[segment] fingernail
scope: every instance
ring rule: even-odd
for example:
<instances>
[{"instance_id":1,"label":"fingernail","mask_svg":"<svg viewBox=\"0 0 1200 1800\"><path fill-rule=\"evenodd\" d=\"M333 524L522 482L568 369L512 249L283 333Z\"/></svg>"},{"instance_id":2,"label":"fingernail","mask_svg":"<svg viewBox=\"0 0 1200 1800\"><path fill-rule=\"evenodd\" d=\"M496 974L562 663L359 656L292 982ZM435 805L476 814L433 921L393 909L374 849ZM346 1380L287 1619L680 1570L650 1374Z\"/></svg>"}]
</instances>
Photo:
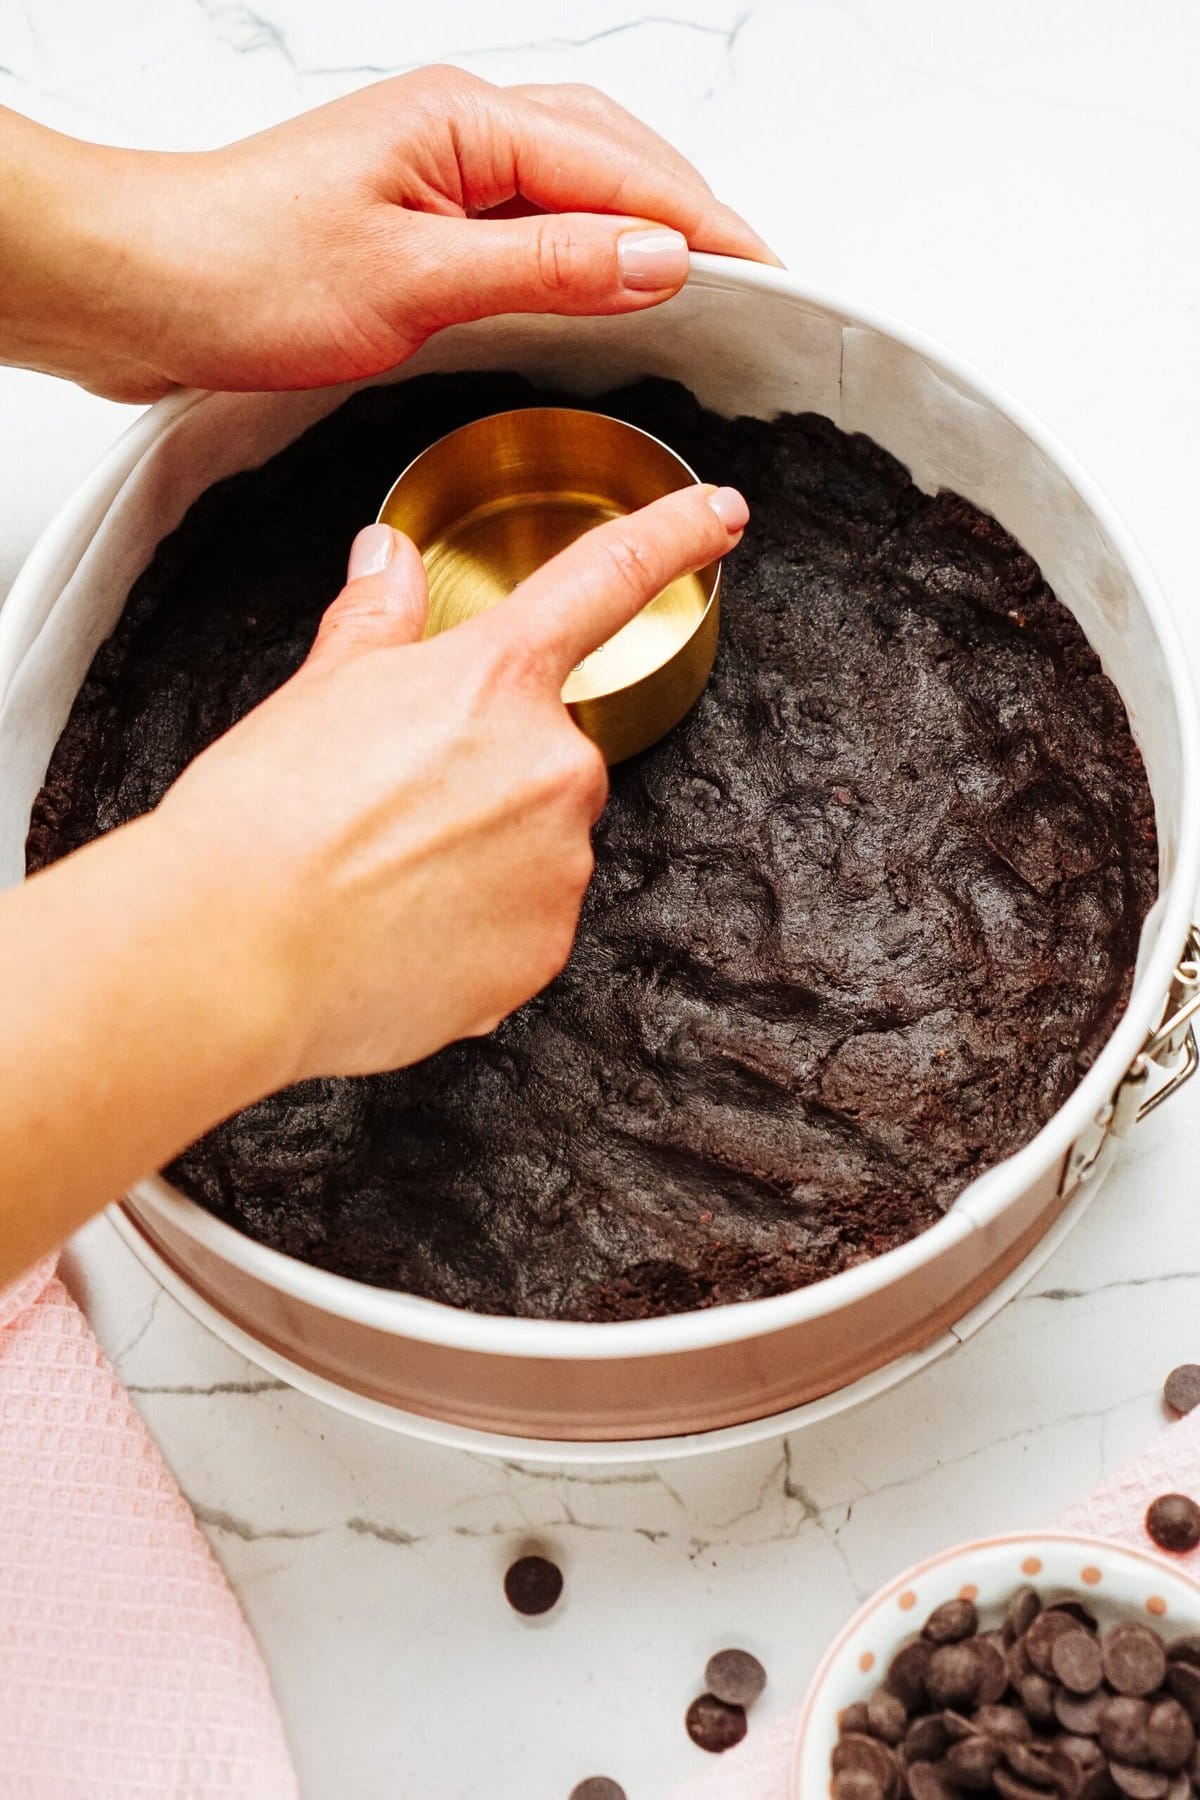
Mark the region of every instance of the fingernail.
<instances>
[{"instance_id":1,"label":"fingernail","mask_svg":"<svg viewBox=\"0 0 1200 1800\"><path fill-rule=\"evenodd\" d=\"M395 534L390 526L376 522L361 529L354 539L348 560L348 579L352 581L381 572L392 560L395 549Z\"/></svg>"},{"instance_id":2,"label":"fingernail","mask_svg":"<svg viewBox=\"0 0 1200 1800\"><path fill-rule=\"evenodd\" d=\"M725 486L716 488L707 498L707 503L730 533L740 532L749 520L749 508L743 496L734 488Z\"/></svg>"},{"instance_id":3,"label":"fingernail","mask_svg":"<svg viewBox=\"0 0 1200 1800\"><path fill-rule=\"evenodd\" d=\"M638 291L646 291L679 287L686 279L689 267L689 253L687 239L680 233L668 227L624 232L618 239L618 261L622 281L627 288Z\"/></svg>"}]
</instances>

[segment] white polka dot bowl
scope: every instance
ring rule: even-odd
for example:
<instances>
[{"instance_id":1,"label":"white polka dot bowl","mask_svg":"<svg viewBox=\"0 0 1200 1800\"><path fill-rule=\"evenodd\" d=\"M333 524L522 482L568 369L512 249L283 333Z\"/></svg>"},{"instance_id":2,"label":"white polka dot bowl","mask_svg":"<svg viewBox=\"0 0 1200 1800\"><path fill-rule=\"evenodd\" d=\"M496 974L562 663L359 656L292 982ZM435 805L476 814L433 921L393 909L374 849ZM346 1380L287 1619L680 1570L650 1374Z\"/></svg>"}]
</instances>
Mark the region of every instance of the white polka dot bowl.
<instances>
[{"instance_id":1,"label":"white polka dot bowl","mask_svg":"<svg viewBox=\"0 0 1200 1800\"><path fill-rule=\"evenodd\" d=\"M1142 1550L1085 1535L1045 1532L989 1538L957 1546L908 1569L877 1592L840 1632L819 1666L805 1700L796 1738L790 1792L793 1800L828 1800L832 1790L831 1756L837 1740L839 1715L850 1703L866 1700L881 1683L895 1651L917 1634L928 1615L944 1601L960 1596L976 1602L982 1631L999 1626L1009 1597L1021 1586L1034 1585L1046 1605L1072 1597L1081 1598L1103 1627L1137 1619L1157 1629L1166 1639L1200 1629L1200 1585L1172 1561Z\"/></svg>"}]
</instances>

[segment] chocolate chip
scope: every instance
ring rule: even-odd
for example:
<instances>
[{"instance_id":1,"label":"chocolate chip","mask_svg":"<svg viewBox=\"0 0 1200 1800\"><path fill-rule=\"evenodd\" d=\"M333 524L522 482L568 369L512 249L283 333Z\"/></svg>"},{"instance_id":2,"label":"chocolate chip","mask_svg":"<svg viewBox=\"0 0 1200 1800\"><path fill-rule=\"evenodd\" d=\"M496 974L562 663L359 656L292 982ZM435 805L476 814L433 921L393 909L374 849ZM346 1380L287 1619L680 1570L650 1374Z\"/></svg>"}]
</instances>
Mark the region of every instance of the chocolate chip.
<instances>
[{"instance_id":1,"label":"chocolate chip","mask_svg":"<svg viewBox=\"0 0 1200 1800\"><path fill-rule=\"evenodd\" d=\"M1039 1745L1006 1744L1004 1748L1004 1759L1013 1774L1037 1787L1046 1788L1054 1784L1047 1750Z\"/></svg>"},{"instance_id":2,"label":"chocolate chip","mask_svg":"<svg viewBox=\"0 0 1200 1800\"><path fill-rule=\"evenodd\" d=\"M838 1719L839 1731L844 1734L863 1733L867 1731L868 1716L866 1702L854 1702L847 1706L840 1714Z\"/></svg>"},{"instance_id":3,"label":"chocolate chip","mask_svg":"<svg viewBox=\"0 0 1200 1800\"><path fill-rule=\"evenodd\" d=\"M875 1738L865 1735L851 1734L842 1737L834 1747L832 1754L832 1766L834 1774L853 1771L862 1771L873 1775L885 1793L890 1794L899 1788L899 1763L894 1753Z\"/></svg>"},{"instance_id":4,"label":"chocolate chip","mask_svg":"<svg viewBox=\"0 0 1200 1800\"><path fill-rule=\"evenodd\" d=\"M981 1672L979 1662L969 1646L963 1643L952 1643L935 1648L925 1674L925 1686L929 1697L936 1706L956 1708L968 1705L975 1700L979 1685Z\"/></svg>"},{"instance_id":5,"label":"chocolate chip","mask_svg":"<svg viewBox=\"0 0 1200 1800\"><path fill-rule=\"evenodd\" d=\"M1161 1640L1147 1627L1137 1624L1120 1624L1106 1632L1101 1642L1104 1675L1117 1694L1128 1696L1143 1696L1152 1692L1162 1684L1166 1671L1166 1656Z\"/></svg>"},{"instance_id":6,"label":"chocolate chip","mask_svg":"<svg viewBox=\"0 0 1200 1800\"><path fill-rule=\"evenodd\" d=\"M834 1800L884 1800L885 1791L875 1776L864 1770L847 1770L835 1776L831 1791Z\"/></svg>"},{"instance_id":7,"label":"chocolate chip","mask_svg":"<svg viewBox=\"0 0 1200 1800\"><path fill-rule=\"evenodd\" d=\"M1184 1706L1194 1726L1200 1729L1200 1670L1185 1661L1174 1661L1168 1666L1165 1684L1169 1692Z\"/></svg>"},{"instance_id":8,"label":"chocolate chip","mask_svg":"<svg viewBox=\"0 0 1200 1800\"><path fill-rule=\"evenodd\" d=\"M1144 1699L1117 1696L1107 1700L1101 1710L1097 1735L1102 1749L1111 1758L1124 1763L1143 1765L1149 1758L1148 1724L1151 1709Z\"/></svg>"},{"instance_id":9,"label":"chocolate chip","mask_svg":"<svg viewBox=\"0 0 1200 1800\"><path fill-rule=\"evenodd\" d=\"M904 1738L908 1722L907 1710L898 1697L885 1689L880 1689L867 1701L867 1732L890 1746L898 1745Z\"/></svg>"},{"instance_id":10,"label":"chocolate chip","mask_svg":"<svg viewBox=\"0 0 1200 1800\"><path fill-rule=\"evenodd\" d=\"M1182 1772L1172 1777L1168 1787L1166 1800L1192 1800L1193 1790L1191 1782L1186 1774Z\"/></svg>"},{"instance_id":11,"label":"chocolate chip","mask_svg":"<svg viewBox=\"0 0 1200 1800\"><path fill-rule=\"evenodd\" d=\"M1022 1637L1042 1610L1040 1597L1034 1588L1027 1586L1017 1590L1010 1601L1006 1610L1002 1629L1007 1641L1011 1643Z\"/></svg>"},{"instance_id":12,"label":"chocolate chip","mask_svg":"<svg viewBox=\"0 0 1200 1800\"><path fill-rule=\"evenodd\" d=\"M727 1704L749 1707L761 1695L766 1684L766 1672L760 1661L749 1652L739 1649L727 1649L712 1655L706 1666L704 1679L708 1691Z\"/></svg>"},{"instance_id":13,"label":"chocolate chip","mask_svg":"<svg viewBox=\"0 0 1200 1800\"><path fill-rule=\"evenodd\" d=\"M972 1637L978 1629L978 1615L974 1603L961 1597L943 1602L932 1612L924 1625L922 1635L936 1645L944 1645Z\"/></svg>"},{"instance_id":14,"label":"chocolate chip","mask_svg":"<svg viewBox=\"0 0 1200 1800\"><path fill-rule=\"evenodd\" d=\"M1093 1738L1071 1734L1062 1734L1053 1740L1055 1749L1071 1758L1081 1770L1086 1773L1093 1769L1106 1767L1106 1759L1103 1752Z\"/></svg>"},{"instance_id":15,"label":"chocolate chip","mask_svg":"<svg viewBox=\"0 0 1200 1800\"><path fill-rule=\"evenodd\" d=\"M1109 1697L1106 1690L1099 1688L1096 1692L1083 1696L1060 1689L1054 1696L1054 1711L1058 1722L1067 1733L1087 1738L1093 1738L1098 1734L1100 1714Z\"/></svg>"},{"instance_id":16,"label":"chocolate chip","mask_svg":"<svg viewBox=\"0 0 1200 1800\"><path fill-rule=\"evenodd\" d=\"M912 1764L907 1773L907 1789L913 1800L959 1800L960 1790L944 1764L934 1764L920 1762Z\"/></svg>"},{"instance_id":17,"label":"chocolate chip","mask_svg":"<svg viewBox=\"0 0 1200 1800\"><path fill-rule=\"evenodd\" d=\"M504 1578L504 1590L510 1605L521 1614L528 1616L540 1615L551 1609L559 1599L563 1588L563 1576L558 1566L548 1559L538 1555L530 1555L519 1559L510 1566Z\"/></svg>"},{"instance_id":18,"label":"chocolate chip","mask_svg":"<svg viewBox=\"0 0 1200 1800\"><path fill-rule=\"evenodd\" d=\"M1006 1669L1010 1685L1017 1686L1021 1678L1034 1670L1023 1637L1010 1645L1006 1653Z\"/></svg>"},{"instance_id":19,"label":"chocolate chip","mask_svg":"<svg viewBox=\"0 0 1200 1800\"><path fill-rule=\"evenodd\" d=\"M1073 1694L1082 1695L1090 1694L1100 1687L1104 1674L1100 1644L1082 1628L1058 1636L1051 1648L1051 1662L1054 1673L1063 1686Z\"/></svg>"},{"instance_id":20,"label":"chocolate chip","mask_svg":"<svg viewBox=\"0 0 1200 1800\"><path fill-rule=\"evenodd\" d=\"M917 1639L900 1649L890 1663L884 1684L912 1711L926 1699L926 1673L934 1653L933 1646L923 1639Z\"/></svg>"},{"instance_id":21,"label":"chocolate chip","mask_svg":"<svg viewBox=\"0 0 1200 1800\"><path fill-rule=\"evenodd\" d=\"M1027 1783L1003 1768L998 1768L993 1777L993 1784L995 1791L1004 1800L1047 1800L1047 1791L1045 1786Z\"/></svg>"},{"instance_id":22,"label":"chocolate chip","mask_svg":"<svg viewBox=\"0 0 1200 1800\"><path fill-rule=\"evenodd\" d=\"M1052 1656L1053 1645L1061 1635L1079 1630L1078 1623L1063 1611L1048 1611L1040 1614L1033 1622L1024 1636L1023 1643L1034 1669L1047 1677L1053 1673Z\"/></svg>"},{"instance_id":23,"label":"chocolate chip","mask_svg":"<svg viewBox=\"0 0 1200 1800\"><path fill-rule=\"evenodd\" d=\"M1037 1725L1050 1725L1056 1722L1054 1703L1056 1691L1055 1684L1034 1670L1017 1684L1017 1690L1027 1714Z\"/></svg>"},{"instance_id":24,"label":"chocolate chip","mask_svg":"<svg viewBox=\"0 0 1200 1800\"><path fill-rule=\"evenodd\" d=\"M1033 1728L1027 1716L1016 1707L1004 1705L985 1705L978 1708L974 1715L973 1722L975 1728L1001 1743L1008 1742L1024 1743L1032 1740Z\"/></svg>"},{"instance_id":25,"label":"chocolate chip","mask_svg":"<svg viewBox=\"0 0 1200 1800\"><path fill-rule=\"evenodd\" d=\"M1183 1769L1189 1762L1196 1744L1196 1734L1191 1720L1183 1706L1176 1699L1170 1698L1158 1702L1152 1707L1147 1727L1150 1763L1158 1769L1170 1773Z\"/></svg>"},{"instance_id":26,"label":"chocolate chip","mask_svg":"<svg viewBox=\"0 0 1200 1800\"><path fill-rule=\"evenodd\" d=\"M604 1776L594 1776L585 1779L573 1788L567 1800L626 1800L625 1790L616 1782Z\"/></svg>"},{"instance_id":27,"label":"chocolate chip","mask_svg":"<svg viewBox=\"0 0 1200 1800\"><path fill-rule=\"evenodd\" d=\"M1053 1603L1046 1611L1064 1613L1087 1631L1094 1633L1099 1630L1099 1623L1095 1615L1082 1602L1075 1600L1067 1600Z\"/></svg>"},{"instance_id":28,"label":"chocolate chip","mask_svg":"<svg viewBox=\"0 0 1200 1800\"><path fill-rule=\"evenodd\" d=\"M1109 1774L1117 1789L1130 1800L1165 1800L1169 1784L1167 1776L1156 1771L1110 1761Z\"/></svg>"},{"instance_id":29,"label":"chocolate chip","mask_svg":"<svg viewBox=\"0 0 1200 1800\"><path fill-rule=\"evenodd\" d=\"M1200 1402L1200 1364L1182 1364L1170 1372L1164 1385L1164 1396L1169 1406L1178 1413L1187 1414Z\"/></svg>"},{"instance_id":30,"label":"chocolate chip","mask_svg":"<svg viewBox=\"0 0 1200 1800\"><path fill-rule=\"evenodd\" d=\"M978 1673L976 1704L991 1704L999 1701L1005 1693L1009 1685L1006 1661L1004 1656L994 1643L983 1637L967 1640L967 1646L975 1657Z\"/></svg>"},{"instance_id":31,"label":"chocolate chip","mask_svg":"<svg viewBox=\"0 0 1200 1800\"><path fill-rule=\"evenodd\" d=\"M741 1706L728 1704L706 1692L693 1701L686 1714L685 1723L689 1737L700 1749L716 1754L726 1751L745 1738L747 1728L745 1710Z\"/></svg>"},{"instance_id":32,"label":"chocolate chip","mask_svg":"<svg viewBox=\"0 0 1200 1800\"><path fill-rule=\"evenodd\" d=\"M1188 1633L1179 1636L1166 1645L1166 1652L1169 1664L1180 1660L1200 1669L1200 1633Z\"/></svg>"},{"instance_id":33,"label":"chocolate chip","mask_svg":"<svg viewBox=\"0 0 1200 1800\"><path fill-rule=\"evenodd\" d=\"M1200 1507L1189 1496L1174 1493L1161 1496L1152 1502L1146 1513L1145 1526L1149 1535L1158 1547L1173 1553L1183 1553L1194 1549L1200 1542Z\"/></svg>"},{"instance_id":34,"label":"chocolate chip","mask_svg":"<svg viewBox=\"0 0 1200 1800\"><path fill-rule=\"evenodd\" d=\"M938 1762L945 1754L950 1742L950 1735L941 1717L934 1715L928 1715L914 1721L908 1728L902 1744L902 1757L906 1764L914 1762Z\"/></svg>"},{"instance_id":35,"label":"chocolate chip","mask_svg":"<svg viewBox=\"0 0 1200 1800\"><path fill-rule=\"evenodd\" d=\"M952 1746L945 1759L945 1767L958 1785L970 1791L990 1789L993 1774L1002 1757L1001 1747L984 1736L976 1734Z\"/></svg>"}]
</instances>

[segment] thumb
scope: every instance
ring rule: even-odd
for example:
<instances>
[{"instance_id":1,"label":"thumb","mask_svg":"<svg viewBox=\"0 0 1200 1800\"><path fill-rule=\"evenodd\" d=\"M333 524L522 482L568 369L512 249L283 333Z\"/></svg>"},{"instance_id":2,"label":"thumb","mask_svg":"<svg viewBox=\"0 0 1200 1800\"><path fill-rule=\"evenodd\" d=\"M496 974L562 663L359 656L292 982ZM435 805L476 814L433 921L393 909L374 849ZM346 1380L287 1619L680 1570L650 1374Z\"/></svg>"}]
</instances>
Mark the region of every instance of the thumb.
<instances>
[{"instance_id":1,"label":"thumb","mask_svg":"<svg viewBox=\"0 0 1200 1800\"><path fill-rule=\"evenodd\" d=\"M420 254L422 306L433 312L439 326L509 312L597 315L637 310L666 300L684 284L689 270L689 244L681 232L642 219L585 213L549 213L523 218L456 219L421 214L415 244Z\"/></svg>"},{"instance_id":2,"label":"thumb","mask_svg":"<svg viewBox=\"0 0 1200 1800\"><path fill-rule=\"evenodd\" d=\"M428 607L427 579L421 556L411 539L386 524L378 523L364 527L354 539L349 558L347 583L322 618L308 661L326 667L330 661L370 650L419 642L425 629Z\"/></svg>"}]
</instances>

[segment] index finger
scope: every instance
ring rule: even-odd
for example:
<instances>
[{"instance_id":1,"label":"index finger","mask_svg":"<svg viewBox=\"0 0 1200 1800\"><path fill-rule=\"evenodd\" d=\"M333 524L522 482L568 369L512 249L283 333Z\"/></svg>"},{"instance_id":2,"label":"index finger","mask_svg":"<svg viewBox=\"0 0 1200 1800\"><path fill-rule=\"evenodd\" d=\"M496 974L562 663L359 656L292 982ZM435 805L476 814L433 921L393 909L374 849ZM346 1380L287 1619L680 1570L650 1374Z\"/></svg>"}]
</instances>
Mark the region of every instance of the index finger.
<instances>
[{"instance_id":1,"label":"index finger","mask_svg":"<svg viewBox=\"0 0 1200 1800\"><path fill-rule=\"evenodd\" d=\"M456 148L465 181L482 210L506 201L517 193L548 211L591 211L641 217L680 230L692 248L778 264L771 249L733 209L718 201L702 183L638 145L618 142L590 118L574 117L502 89L496 89L481 131L477 105L471 107L473 130L460 132Z\"/></svg>"},{"instance_id":2,"label":"index finger","mask_svg":"<svg viewBox=\"0 0 1200 1800\"><path fill-rule=\"evenodd\" d=\"M557 691L576 664L613 635L674 580L721 557L739 541L748 516L747 504L737 490L697 484L663 496L637 511L591 528L522 583L509 597L462 629L500 634L520 645L545 671L547 683Z\"/></svg>"}]
</instances>

